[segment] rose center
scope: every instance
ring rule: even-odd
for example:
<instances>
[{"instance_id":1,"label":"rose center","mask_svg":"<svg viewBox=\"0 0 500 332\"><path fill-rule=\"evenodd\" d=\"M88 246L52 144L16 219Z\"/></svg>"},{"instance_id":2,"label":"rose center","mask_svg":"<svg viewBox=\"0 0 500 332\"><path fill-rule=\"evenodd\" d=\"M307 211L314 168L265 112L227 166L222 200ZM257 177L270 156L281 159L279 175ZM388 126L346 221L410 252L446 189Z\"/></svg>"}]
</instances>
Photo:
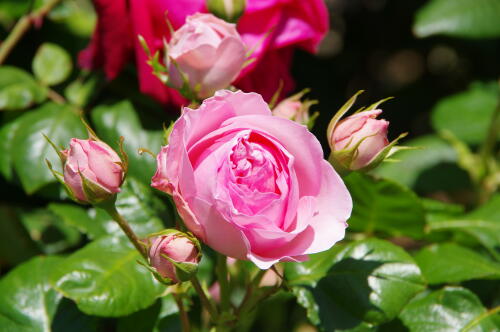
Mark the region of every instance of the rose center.
<instances>
[{"instance_id":1,"label":"rose center","mask_svg":"<svg viewBox=\"0 0 500 332\"><path fill-rule=\"evenodd\" d=\"M253 191L258 191L262 193L275 193L280 194L279 189L276 185L276 177L275 164L276 162L272 155L266 148L259 144L250 140L250 136L240 137L237 144L233 148L230 158L231 168L236 184L243 186Z\"/></svg>"}]
</instances>

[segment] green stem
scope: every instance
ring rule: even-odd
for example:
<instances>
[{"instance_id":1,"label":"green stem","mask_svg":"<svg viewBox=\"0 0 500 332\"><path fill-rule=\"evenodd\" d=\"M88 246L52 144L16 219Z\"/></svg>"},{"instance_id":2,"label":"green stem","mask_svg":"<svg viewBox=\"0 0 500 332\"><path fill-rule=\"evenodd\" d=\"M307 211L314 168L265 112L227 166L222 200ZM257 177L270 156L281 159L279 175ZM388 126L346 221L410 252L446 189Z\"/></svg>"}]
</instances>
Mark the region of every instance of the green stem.
<instances>
[{"instance_id":1,"label":"green stem","mask_svg":"<svg viewBox=\"0 0 500 332\"><path fill-rule=\"evenodd\" d=\"M50 0L37 10L20 18L10 33L4 41L0 46L0 64L2 64L6 59L15 46L24 35L30 28L34 22L42 20L58 3L63 0Z\"/></svg>"},{"instance_id":2,"label":"green stem","mask_svg":"<svg viewBox=\"0 0 500 332\"><path fill-rule=\"evenodd\" d=\"M178 307L182 325L182 331L185 332L189 332L191 331L188 316L181 299L179 295L173 292L173 296Z\"/></svg>"},{"instance_id":3,"label":"green stem","mask_svg":"<svg viewBox=\"0 0 500 332\"><path fill-rule=\"evenodd\" d=\"M208 298L199 281L196 276L195 276L190 279L191 283L198 294L200 298L202 305L206 308L209 313L213 322L216 318L218 316L216 308L214 307Z\"/></svg>"},{"instance_id":4,"label":"green stem","mask_svg":"<svg viewBox=\"0 0 500 332\"><path fill-rule=\"evenodd\" d=\"M137 236L131 228L126 220L117 210L114 203L107 206L102 207L112 218L112 219L116 221L120 227L127 236L134 246L145 259L148 260L148 255L144 246Z\"/></svg>"},{"instance_id":5,"label":"green stem","mask_svg":"<svg viewBox=\"0 0 500 332\"><path fill-rule=\"evenodd\" d=\"M227 260L226 256L217 253L217 261L216 272L218 280L220 287L221 308L223 312L229 310L230 306L230 292L228 278L227 264Z\"/></svg>"},{"instance_id":6,"label":"green stem","mask_svg":"<svg viewBox=\"0 0 500 332\"><path fill-rule=\"evenodd\" d=\"M268 270L259 270L259 271L255 276L252 281L247 287L247 289L244 297L241 303L236 311L236 316L239 316L241 312L245 311L247 307L251 301L254 293L254 290L258 288L261 281L264 275L267 271Z\"/></svg>"},{"instance_id":7,"label":"green stem","mask_svg":"<svg viewBox=\"0 0 500 332\"><path fill-rule=\"evenodd\" d=\"M500 131L500 99L499 102L492 117L491 123L486 138L481 147L480 154L481 161L482 165L482 169L480 183L481 187L479 193L479 202L480 204L484 203L488 201L494 189L490 188L488 181L491 173L497 171L491 165L492 162L494 162L494 151L495 147Z\"/></svg>"}]
</instances>

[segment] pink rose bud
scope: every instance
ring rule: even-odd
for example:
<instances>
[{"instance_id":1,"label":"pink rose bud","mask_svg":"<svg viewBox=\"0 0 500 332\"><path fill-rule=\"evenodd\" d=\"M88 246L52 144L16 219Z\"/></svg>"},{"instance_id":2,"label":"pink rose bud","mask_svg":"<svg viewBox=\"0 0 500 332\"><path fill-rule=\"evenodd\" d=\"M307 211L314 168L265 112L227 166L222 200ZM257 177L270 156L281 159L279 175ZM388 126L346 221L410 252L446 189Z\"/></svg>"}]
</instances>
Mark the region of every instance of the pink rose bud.
<instances>
[{"instance_id":1,"label":"pink rose bud","mask_svg":"<svg viewBox=\"0 0 500 332\"><path fill-rule=\"evenodd\" d=\"M195 98L202 99L212 96L214 92L230 85L240 72L246 59L245 45L237 31L235 25L226 22L210 14L198 13L188 17L186 22L180 29L175 32L167 46L166 57L166 62L169 74L169 84L183 93L186 97L191 99Z\"/></svg>"},{"instance_id":2,"label":"pink rose bud","mask_svg":"<svg viewBox=\"0 0 500 332\"><path fill-rule=\"evenodd\" d=\"M376 118L383 112L378 107L385 99L372 105L365 110L354 114L338 121L349 109L354 103L359 92L348 101L334 117L330 123L328 130L328 139L332 152L330 157L330 161L338 171L345 173L354 170L369 170L379 165L389 154L391 149L404 134L392 142L388 141L387 137L389 122L385 120Z\"/></svg>"},{"instance_id":3,"label":"pink rose bud","mask_svg":"<svg viewBox=\"0 0 500 332\"><path fill-rule=\"evenodd\" d=\"M305 90L280 102L277 106L273 108L272 112L274 116L276 116L294 121L298 123L307 126L310 130L313 126L315 120L320 113L316 112L310 117L309 111L310 107L318 103L316 100L307 100L301 101L303 95L309 91Z\"/></svg>"},{"instance_id":4,"label":"pink rose bud","mask_svg":"<svg viewBox=\"0 0 500 332\"><path fill-rule=\"evenodd\" d=\"M175 283L188 280L196 273L200 256L200 248L197 240L184 233L174 230L167 230L165 234L150 238L150 245L149 254L150 264L162 278L168 278L170 282Z\"/></svg>"},{"instance_id":5,"label":"pink rose bud","mask_svg":"<svg viewBox=\"0 0 500 332\"><path fill-rule=\"evenodd\" d=\"M60 152L64 163L63 171L64 175L64 183L73 198L80 202L94 204L103 202L113 197L116 193L120 192L120 187L124 179L124 165L121 159L113 149L103 142L90 139L85 140L72 138L70 142L70 148Z\"/></svg>"},{"instance_id":6,"label":"pink rose bud","mask_svg":"<svg viewBox=\"0 0 500 332\"><path fill-rule=\"evenodd\" d=\"M245 10L246 4L246 0L206 0L208 10L216 16L228 22L236 23L243 14Z\"/></svg>"}]
</instances>

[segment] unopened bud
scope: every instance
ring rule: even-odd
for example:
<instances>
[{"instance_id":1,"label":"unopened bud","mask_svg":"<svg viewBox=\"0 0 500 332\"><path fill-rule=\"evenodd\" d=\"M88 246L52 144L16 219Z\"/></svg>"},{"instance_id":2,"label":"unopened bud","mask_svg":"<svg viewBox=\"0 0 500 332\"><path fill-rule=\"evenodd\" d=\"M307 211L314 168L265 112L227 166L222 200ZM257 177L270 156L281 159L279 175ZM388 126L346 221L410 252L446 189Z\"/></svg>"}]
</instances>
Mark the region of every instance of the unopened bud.
<instances>
[{"instance_id":1,"label":"unopened bud","mask_svg":"<svg viewBox=\"0 0 500 332\"><path fill-rule=\"evenodd\" d=\"M245 10L246 4L246 0L207 0L207 7L210 12L216 16L228 22L236 23L243 14Z\"/></svg>"},{"instance_id":2,"label":"unopened bud","mask_svg":"<svg viewBox=\"0 0 500 332\"><path fill-rule=\"evenodd\" d=\"M327 135L329 144L332 151L329 160L339 173L345 173L355 170L367 171L379 165L390 153L390 151L400 138L404 137L407 134L403 134L395 140L390 143L387 137L389 122L385 120L376 118L383 112L378 107L384 100L378 102L340 121L340 119L349 109L354 103L359 92L346 103L333 118L329 125Z\"/></svg>"},{"instance_id":3,"label":"unopened bud","mask_svg":"<svg viewBox=\"0 0 500 332\"><path fill-rule=\"evenodd\" d=\"M176 230L165 230L162 235L156 235L149 239L150 244L149 253L150 264L162 278L166 279L171 283L176 283L188 280L196 273L201 256L201 252L199 243L194 237Z\"/></svg>"},{"instance_id":4,"label":"unopened bud","mask_svg":"<svg viewBox=\"0 0 500 332\"><path fill-rule=\"evenodd\" d=\"M309 112L312 105L318 104L316 100L302 100L302 98L308 91L307 89L301 92L281 101L272 111L273 115L291 120L306 126L310 129L314 126L314 123L319 114L318 112L314 112L311 116Z\"/></svg>"}]
</instances>

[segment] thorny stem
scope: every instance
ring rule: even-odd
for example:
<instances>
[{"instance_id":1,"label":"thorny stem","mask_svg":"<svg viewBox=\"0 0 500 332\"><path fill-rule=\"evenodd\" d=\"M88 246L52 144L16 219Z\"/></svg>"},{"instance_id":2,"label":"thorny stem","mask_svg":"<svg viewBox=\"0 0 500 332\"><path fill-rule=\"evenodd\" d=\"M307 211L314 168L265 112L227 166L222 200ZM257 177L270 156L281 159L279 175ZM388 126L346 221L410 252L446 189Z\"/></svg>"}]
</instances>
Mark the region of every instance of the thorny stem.
<instances>
[{"instance_id":1,"label":"thorny stem","mask_svg":"<svg viewBox=\"0 0 500 332\"><path fill-rule=\"evenodd\" d=\"M63 0L49 0L47 3L35 11L20 18L10 33L4 41L0 46L0 64L2 64L6 59L15 46L35 22L41 21L56 5Z\"/></svg>"}]
</instances>

